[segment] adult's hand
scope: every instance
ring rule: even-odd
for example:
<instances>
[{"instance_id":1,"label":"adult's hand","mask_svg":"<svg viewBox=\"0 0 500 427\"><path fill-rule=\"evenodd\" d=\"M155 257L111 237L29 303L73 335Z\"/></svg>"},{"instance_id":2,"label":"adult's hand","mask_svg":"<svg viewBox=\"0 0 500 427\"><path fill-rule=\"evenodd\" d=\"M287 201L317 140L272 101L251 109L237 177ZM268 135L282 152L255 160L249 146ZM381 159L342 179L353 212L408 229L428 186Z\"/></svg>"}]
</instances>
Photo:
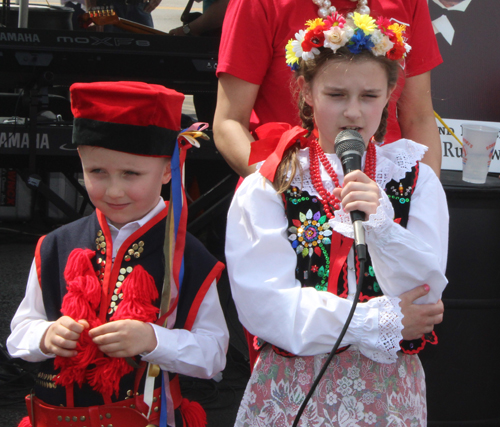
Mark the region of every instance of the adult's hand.
<instances>
[{"instance_id":1,"label":"adult's hand","mask_svg":"<svg viewBox=\"0 0 500 427\"><path fill-rule=\"evenodd\" d=\"M147 4L144 9L145 12L151 13L152 11L156 9L161 2L161 0L149 0Z\"/></svg>"},{"instance_id":2,"label":"adult's hand","mask_svg":"<svg viewBox=\"0 0 500 427\"><path fill-rule=\"evenodd\" d=\"M181 26L170 30L169 33L170 35L177 36L184 36L186 35L183 30L183 27Z\"/></svg>"}]
</instances>

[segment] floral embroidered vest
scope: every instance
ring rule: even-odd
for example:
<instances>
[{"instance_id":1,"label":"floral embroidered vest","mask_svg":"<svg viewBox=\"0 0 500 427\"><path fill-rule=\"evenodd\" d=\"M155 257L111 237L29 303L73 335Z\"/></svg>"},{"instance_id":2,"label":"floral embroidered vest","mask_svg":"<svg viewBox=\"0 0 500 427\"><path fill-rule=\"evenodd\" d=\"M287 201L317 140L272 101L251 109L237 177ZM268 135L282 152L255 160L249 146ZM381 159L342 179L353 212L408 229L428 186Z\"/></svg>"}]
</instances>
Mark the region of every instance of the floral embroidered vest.
<instances>
[{"instance_id":1,"label":"floral embroidered vest","mask_svg":"<svg viewBox=\"0 0 500 427\"><path fill-rule=\"evenodd\" d=\"M344 260L351 247L352 239L345 238L333 231L328 223L321 201L315 196L310 195L307 191L301 191L296 187L290 187L283 195L285 210L289 223L288 238L297 255L296 278L301 282L303 287L313 287L320 291L328 291L346 299L348 293L347 276L347 262L344 261L340 266L338 260L330 258L341 252ZM385 191L393 205L396 221L403 227L407 226L412 195L418 178L418 164L400 181L393 180L386 184ZM384 295L377 281L370 257L368 253L360 299L364 301ZM426 342L437 344L437 338L434 333L424 335L420 340L401 341L401 350L410 354L416 353L425 347ZM329 274L337 275L338 280L329 284ZM359 278L359 263L356 258L356 277Z\"/></svg>"}]
</instances>

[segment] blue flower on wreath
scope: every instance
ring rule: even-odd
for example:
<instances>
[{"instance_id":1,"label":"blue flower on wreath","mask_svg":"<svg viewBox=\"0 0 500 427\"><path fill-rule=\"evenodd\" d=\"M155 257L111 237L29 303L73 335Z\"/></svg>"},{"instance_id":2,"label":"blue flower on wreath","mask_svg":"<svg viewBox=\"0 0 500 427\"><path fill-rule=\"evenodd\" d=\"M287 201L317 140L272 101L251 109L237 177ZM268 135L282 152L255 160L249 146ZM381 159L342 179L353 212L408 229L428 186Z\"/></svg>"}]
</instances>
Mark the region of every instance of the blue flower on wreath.
<instances>
[{"instance_id":1,"label":"blue flower on wreath","mask_svg":"<svg viewBox=\"0 0 500 427\"><path fill-rule=\"evenodd\" d=\"M305 214L301 212L299 214L299 220L295 219L292 220L293 226L288 229L289 233L288 239L292 242L292 246L296 251L297 254L301 253L303 257L310 256L314 253L321 257L321 251L320 247L326 244L330 244L332 232L328 223L326 215L322 215L319 211L313 214L312 210L310 208Z\"/></svg>"},{"instance_id":2,"label":"blue flower on wreath","mask_svg":"<svg viewBox=\"0 0 500 427\"><path fill-rule=\"evenodd\" d=\"M371 50L374 46L373 42L370 35L365 35L364 30L358 29L350 40L347 46L351 53L355 54L359 54L363 50Z\"/></svg>"}]
</instances>

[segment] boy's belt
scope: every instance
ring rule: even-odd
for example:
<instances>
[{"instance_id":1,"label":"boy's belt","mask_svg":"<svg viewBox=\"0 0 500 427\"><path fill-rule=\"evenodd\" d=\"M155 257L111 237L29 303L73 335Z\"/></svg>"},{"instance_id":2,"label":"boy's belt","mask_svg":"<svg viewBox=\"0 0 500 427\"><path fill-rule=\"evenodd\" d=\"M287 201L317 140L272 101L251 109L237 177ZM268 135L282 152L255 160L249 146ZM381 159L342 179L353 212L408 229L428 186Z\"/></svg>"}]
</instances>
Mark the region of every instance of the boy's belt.
<instances>
[{"instance_id":1,"label":"boy's belt","mask_svg":"<svg viewBox=\"0 0 500 427\"><path fill-rule=\"evenodd\" d=\"M148 407L144 404L142 395L133 397L129 399L105 405L86 407L76 407L70 408L51 405L46 404L36 397L27 396L26 400L29 416L33 427L122 427L153 427L159 424L160 407L161 397L161 388L157 388L154 393L154 401L150 419L143 414L148 412Z\"/></svg>"}]
</instances>

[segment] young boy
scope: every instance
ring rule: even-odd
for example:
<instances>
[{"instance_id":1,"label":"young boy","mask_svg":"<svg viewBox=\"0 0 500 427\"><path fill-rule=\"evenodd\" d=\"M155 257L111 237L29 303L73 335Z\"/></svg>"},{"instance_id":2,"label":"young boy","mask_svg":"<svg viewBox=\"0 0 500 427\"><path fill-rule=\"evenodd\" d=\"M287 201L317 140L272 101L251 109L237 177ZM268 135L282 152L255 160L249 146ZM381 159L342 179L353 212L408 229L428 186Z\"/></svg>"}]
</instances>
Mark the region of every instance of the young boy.
<instances>
[{"instance_id":1,"label":"young boy","mask_svg":"<svg viewBox=\"0 0 500 427\"><path fill-rule=\"evenodd\" d=\"M36 427L72 426L95 426L144 427L150 424L175 427L204 425L204 411L200 406L181 398L177 373L209 379L223 369L228 342L228 333L215 285L224 266L210 255L199 242L185 231L185 205L180 178L185 151L192 134L179 135L183 95L160 86L134 82L75 84L70 88L74 118L73 142L77 144L83 168L86 188L96 210L92 215L62 227L40 239L29 276L26 295L12 321L12 332L7 343L10 355L34 362L42 362L33 395L26 397L31 424ZM169 182L172 176L171 201L166 204L160 196L161 186Z\"/></svg>"}]
</instances>

